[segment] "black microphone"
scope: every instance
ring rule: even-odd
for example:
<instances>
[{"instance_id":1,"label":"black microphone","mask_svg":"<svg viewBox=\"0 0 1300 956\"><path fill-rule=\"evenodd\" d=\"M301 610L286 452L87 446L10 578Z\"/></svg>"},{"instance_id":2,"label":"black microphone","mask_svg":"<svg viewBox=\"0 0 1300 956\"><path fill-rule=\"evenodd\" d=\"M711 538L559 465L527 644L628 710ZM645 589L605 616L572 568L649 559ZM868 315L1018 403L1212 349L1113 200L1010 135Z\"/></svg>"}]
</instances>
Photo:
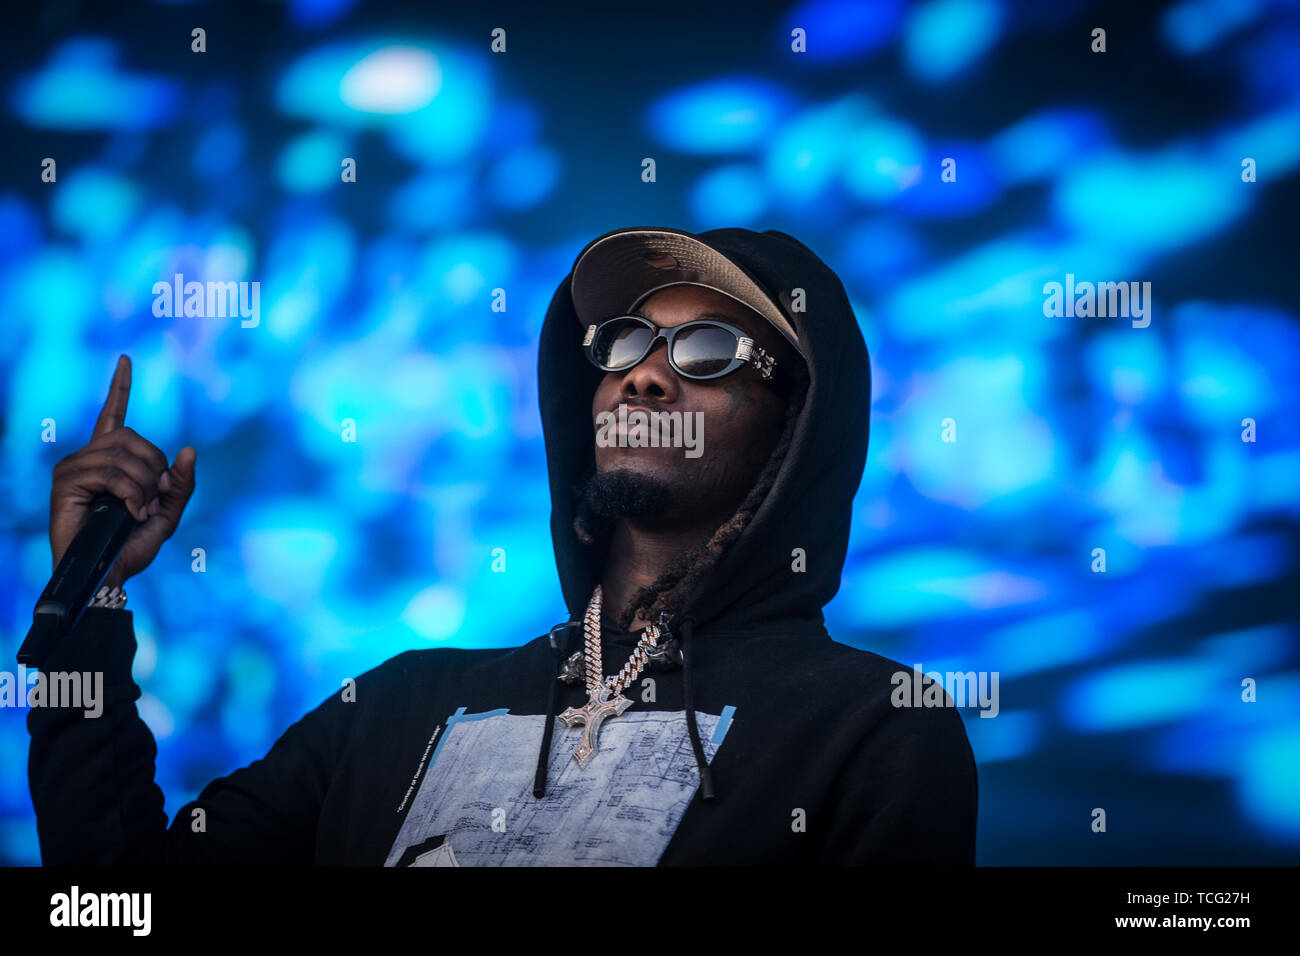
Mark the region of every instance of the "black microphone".
<instances>
[{"instance_id":1,"label":"black microphone","mask_svg":"<svg viewBox=\"0 0 1300 956\"><path fill-rule=\"evenodd\" d=\"M64 553L34 609L33 624L17 654L18 664L42 669L59 638L73 630L134 528L140 523L129 513L121 500L109 494L101 494L91 501L89 518Z\"/></svg>"}]
</instances>

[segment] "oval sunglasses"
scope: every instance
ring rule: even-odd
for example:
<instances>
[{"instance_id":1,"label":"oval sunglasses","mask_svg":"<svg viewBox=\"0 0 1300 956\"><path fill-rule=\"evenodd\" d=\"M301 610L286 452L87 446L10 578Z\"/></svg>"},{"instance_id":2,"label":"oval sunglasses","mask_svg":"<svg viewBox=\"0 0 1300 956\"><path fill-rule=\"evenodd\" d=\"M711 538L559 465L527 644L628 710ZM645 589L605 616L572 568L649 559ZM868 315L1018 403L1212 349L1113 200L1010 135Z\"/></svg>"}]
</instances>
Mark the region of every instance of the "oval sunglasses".
<instances>
[{"instance_id":1,"label":"oval sunglasses","mask_svg":"<svg viewBox=\"0 0 1300 956\"><path fill-rule=\"evenodd\" d=\"M670 327L659 327L643 316L624 314L587 327L583 341L584 352L593 365L606 372L625 372L645 359L659 339L665 339L670 366L686 379L709 380L726 375L745 365L753 366L764 380L770 380L777 362L743 330L719 320L701 319Z\"/></svg>"}]
</instances>

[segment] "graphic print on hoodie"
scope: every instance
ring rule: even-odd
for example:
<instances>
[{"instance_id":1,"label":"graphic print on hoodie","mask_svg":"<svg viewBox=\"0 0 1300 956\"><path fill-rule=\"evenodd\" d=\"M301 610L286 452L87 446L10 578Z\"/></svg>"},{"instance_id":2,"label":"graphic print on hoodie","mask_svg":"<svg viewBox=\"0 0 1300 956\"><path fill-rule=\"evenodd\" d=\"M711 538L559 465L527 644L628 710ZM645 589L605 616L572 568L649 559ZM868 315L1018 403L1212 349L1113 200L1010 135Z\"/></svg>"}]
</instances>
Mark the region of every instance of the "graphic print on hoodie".
<instances>
[{"instance_id":1,"label":"graphic print on hoodie","mask_svg":"<svg viewBox=\"0 0 1300 956\"><path fill-rule=\"evenodd\" d=\"M471 715L460 710L452 716L438 742L423 783L389 855L386 865L653 865L666 846L698 784L694 755L687 741L685 714L632 710L606 724L600 733L598 754L585 769L570 756L584 733L581 728L559 729L550 759L548 793L542 801L533 796L536 741L542 738L544 716L514 716L503 710ZM725 736L732 709L719 716L697 715L710 759ZM432 841L444 849L437 863L426 863L409 852ZM523 835L519 840L504 840L494 827L507 825Z\"/></svg>"},{"instance_id":2,"label":"graphic print on hoodie","mask_svg":"<svg viewBox=\"0 0 1300 956\"><path fill-rule=\"evenodd\" d=\"M210 784L168 824L153 773L154 740L133 703L141 695L129 672L135 648L130 612L90 609L47 667L105 670L105 717L97 721L49 708L27 715L32 739L29 775L45 864L581 865L974 864L977 771L960 714L954 707L892 707L893 676L910 667L830 639L821 609L838 591L868 440L870 377L866 347L841 282L810 250L785 233L722 228L695 235L741 266L793 321L811 380L787 454L765 502L668 624L691 663L688 669L648 669L625 691L633 705L601 728L598 753L584 770L571 757L582 728L565 729L554 715L587 701L584 687L556 682L559 661L581 646L581 628L570 627L515 647L479 650L445 647L404 652L357 677L355 702L334 694L286 730L265 757ZM569 622L581 620L606 557L575 538L573 488L595 463L591 399L602 374L585 360L569 274L560 282L547 311L539 347L539 393L552 503L552 543ZM603 658L610 669L626 660L639 637L603 620ZM707 802L698 794L701 756L709 768L717 797ZM540 757L547 771L544 794L532 794ZM789 310L794 289L802 289L806 311ZM203 809L206 831L191 828L192 813ZM696 716L695 734L684 719L688 704ZM546 722L554 729L549 749L542 747ZM654 695L640 693L646 677L654 679Z\"/></svg>"}]
</instances>

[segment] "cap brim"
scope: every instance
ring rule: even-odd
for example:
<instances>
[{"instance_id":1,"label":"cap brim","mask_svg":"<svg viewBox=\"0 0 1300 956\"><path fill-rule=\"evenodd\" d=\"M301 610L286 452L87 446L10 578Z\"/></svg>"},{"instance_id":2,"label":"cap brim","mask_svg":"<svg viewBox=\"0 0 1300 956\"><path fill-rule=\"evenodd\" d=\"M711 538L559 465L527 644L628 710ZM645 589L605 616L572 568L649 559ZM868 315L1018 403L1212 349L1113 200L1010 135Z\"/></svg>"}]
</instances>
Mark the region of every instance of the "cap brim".
<instances>
[{"instance_id":1,"label":"cap brim","mask_svg":"<svg viewBox=\"0 0 1300 956\"><path fill-rule=\"evenodd\" d=\"M690 234L670 230L633 228L612 233L592 243L574 265L571 292L579 321L584 327L627 312L655 291L676 284L692 284L709 288L728 296L750 308L767 320L802 355L794 325L755 281L735 262Z\"/></svg>"}]
</instances>

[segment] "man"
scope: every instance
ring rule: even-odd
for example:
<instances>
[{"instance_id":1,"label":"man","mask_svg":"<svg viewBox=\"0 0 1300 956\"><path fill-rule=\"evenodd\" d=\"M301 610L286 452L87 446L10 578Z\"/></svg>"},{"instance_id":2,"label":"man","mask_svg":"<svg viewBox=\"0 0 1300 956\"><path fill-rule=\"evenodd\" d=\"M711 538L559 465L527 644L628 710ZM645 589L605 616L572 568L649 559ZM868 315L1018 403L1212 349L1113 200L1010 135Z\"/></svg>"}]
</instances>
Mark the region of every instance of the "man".
<instances>
[{"instance_id":1,"label":"man","mask_svg":"<svg viewBox=\"0 0 1300 956\"><path fill-rule=\"evenodd\" d=\"M890 700L903 665L830 640L821 608L837 592L867 446L870 380L865 344L840 281L808 248L784 233L723 229L698 234L664 228L616 230L588 243L552 299L540 338L539 389L552 495L552 538L569 620L519 648L410 650L371 670L289 728L263 759L212 783L168 825L152 770L154 739L135 711L130 612L92 607L49 668L105 670L105 720L49 709L31 711L31 785L45 863L512 865L972 864L977 807L976 769L960 716L952 707L894 708ZM80 524L85 501L108 488L146 519L110 574L115 586L145 567L178 520L194 484L194 451L185 448L174 465L123 425L130 368L121 364L91 444L56 467L50 533L56 561Z\"/></svg>"}]
</instances>

